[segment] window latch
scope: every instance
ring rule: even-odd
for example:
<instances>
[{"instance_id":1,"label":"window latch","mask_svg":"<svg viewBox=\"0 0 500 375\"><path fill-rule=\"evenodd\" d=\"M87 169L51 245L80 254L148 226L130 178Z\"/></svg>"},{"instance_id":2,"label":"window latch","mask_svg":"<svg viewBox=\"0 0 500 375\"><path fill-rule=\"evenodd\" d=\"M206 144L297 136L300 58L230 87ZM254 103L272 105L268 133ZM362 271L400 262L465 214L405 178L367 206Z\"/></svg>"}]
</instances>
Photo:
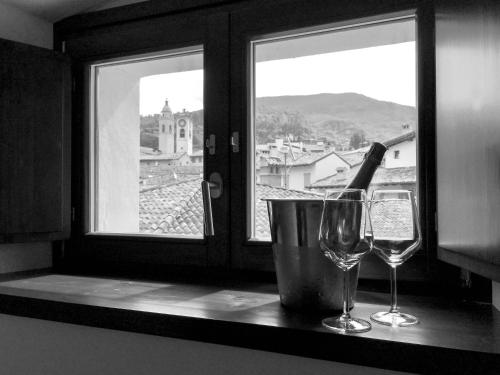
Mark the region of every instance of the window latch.
<instances>
[{"instance_id":1,"label":"window latch","mask_svg":"<svg viewBox=\"0 0 500 375\"><path fill-rule=\"evenodd\" d=\"M206 139L205 144L206 148L208 149L209 155L215 155L216 139L215 135L214 134L210 134L210 136Z\"/></svg>"},{"instance_id":2,"label":"window latch","mask_svg":"<svg viewBox=\"0 0 500 375\"><path fill-rule=\"evenodd\" d=\"M239 151L239 132L233 132L231 138L231 145L233 153L238 153Z\"/></svg>"}]
</instances>

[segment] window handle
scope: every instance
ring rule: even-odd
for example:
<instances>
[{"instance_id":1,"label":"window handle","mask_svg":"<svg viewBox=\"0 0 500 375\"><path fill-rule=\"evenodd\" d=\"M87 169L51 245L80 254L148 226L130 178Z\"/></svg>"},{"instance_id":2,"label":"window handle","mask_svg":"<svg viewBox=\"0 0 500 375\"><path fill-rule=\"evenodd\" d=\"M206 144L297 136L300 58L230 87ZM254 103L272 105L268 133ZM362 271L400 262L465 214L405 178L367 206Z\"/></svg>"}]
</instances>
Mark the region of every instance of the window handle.
<instances>
[{"instance_id":1,"label":"window handle","mask_svg":"<svg viewBox=\"0 0 500 375\"><path fill-rule=\"evenodd\" d=\"M206 181L201 182L204 213L204 218L205 236L213 236L215 235L213 223L213 216L211 202L210 186L210 182Z\"/></svg>"},{"instance_id":2,"label":"window handle","mask_svg":"<svg viewBox=\"0 0 500 375\"><path fill-rule=\"evenodd\" d=\"M204 180L201 182L202 194L203 205L204 211L204 216L205 236L210 237L215 235L214 229L212 208L211 201L212 198L217 199L222 195L222 178L220 174L215 172L210 175L209 181Z\"/></svg>"},{"instance_id":3,"label":"window handle","mask_svg":"<svg viewBox=\"0 0 500 375\"><path fill-rule=\"evenodd\" d=\"M210 134L210 135L205 141L205 147L208 149L209 155L215 155L216 139L216 138L214 134Z\"/></svg>"}]
</instances>

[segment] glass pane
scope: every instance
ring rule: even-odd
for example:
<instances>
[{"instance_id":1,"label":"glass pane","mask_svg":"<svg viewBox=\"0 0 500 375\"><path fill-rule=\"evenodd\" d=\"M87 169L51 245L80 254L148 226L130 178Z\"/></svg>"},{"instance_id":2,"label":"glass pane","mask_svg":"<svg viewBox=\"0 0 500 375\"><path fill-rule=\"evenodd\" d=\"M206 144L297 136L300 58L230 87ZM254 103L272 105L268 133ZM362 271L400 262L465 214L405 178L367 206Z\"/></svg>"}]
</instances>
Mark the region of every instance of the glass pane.
<instances>
[{"instance_id":1,"label":"glass pane","mask_svg":"<svg viewBox=\"0 0 500 375\"><path fill-rule=\"evenodd\" d=\"M249 234L251 239L270 240L266 206L259 201L263 198L321 198L325 190L344 187L358 171L364 155L374 141L384 143L388 148L385 159L372 180L371 188L406 189L416 190L416 166L417 162L416 141L417 120L416 99L416 63L415 22L414 17L383 22L256 40L252 44L254 70L253 117L251 126L254 155L251 161L250 175L252 199L249 203L251 215Z\"/></svg>"},{"instance_id":2,"label":"glass pane","mask_svg":"<svg viewBox=\"0 0 500 375\"><path fill-rule=\"evenodd\" d=\"M93 66L94 84L94 164L92 228L94 232L166 235L203 237L203 216L200 186L203 170L203 53L198 49L153 57L139 58Z\"/></svg>"}]
</instances>

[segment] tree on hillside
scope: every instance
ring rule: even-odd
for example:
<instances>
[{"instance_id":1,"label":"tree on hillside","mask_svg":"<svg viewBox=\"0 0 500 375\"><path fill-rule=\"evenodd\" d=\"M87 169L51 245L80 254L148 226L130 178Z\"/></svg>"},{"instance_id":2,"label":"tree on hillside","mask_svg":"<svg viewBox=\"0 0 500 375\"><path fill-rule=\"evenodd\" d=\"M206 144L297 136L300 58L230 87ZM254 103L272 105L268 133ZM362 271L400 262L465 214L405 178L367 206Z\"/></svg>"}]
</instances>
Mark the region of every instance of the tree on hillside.
<instances>
[{"instance_id":1,"label":"tree on hillside","mask_svg":"<svg viewBox=\"0 0 500 375\"><path fill-rule=\"evenodd\" d=\"M310 137L311 133L305 118L300 112L292 112L260 111L256 113L255 124L255 131L257 144L263 144L268 143L280 138L282 139L290 135L295 139L304 139Z\"/></svg>"},{"instance_id":2,"label":"tree on hillside","mask_svg":"<svg viewBox=\"0 0 500 375\"><path fill-rule=\"evenodd\" d=\"M366 142L366 140L364 132L360 130L361 131L357 131L352 134L350 140L349 145L351 149L358 149L364 146Z\"/></svg>"}]
</instances>

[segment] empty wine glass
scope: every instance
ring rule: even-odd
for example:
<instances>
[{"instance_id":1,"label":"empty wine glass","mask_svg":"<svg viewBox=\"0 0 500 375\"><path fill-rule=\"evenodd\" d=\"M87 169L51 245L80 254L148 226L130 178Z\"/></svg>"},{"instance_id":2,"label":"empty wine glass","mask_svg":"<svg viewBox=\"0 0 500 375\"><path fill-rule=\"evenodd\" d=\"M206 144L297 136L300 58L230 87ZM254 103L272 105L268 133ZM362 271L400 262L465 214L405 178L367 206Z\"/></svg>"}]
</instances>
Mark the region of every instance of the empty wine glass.
<instances>
[{"instance_id":1,"label":"empty wine glass","mask_svg":"<svg viewBox=\"0 0 500 375\"><path fill-rule=\"evenodd\" d=\"M359 262L363 255L370 251L372 246L372 238L370 220L365 189L345 189L339 190L327 191L325 195L319 234L320 249L326 257L343 270L344 279L343 284L343 312L341 316L325 318L321 323L326 327L340 333L356 333L365 332L371 330L371 324L366 320L351 318L349 311L349 270Z\"/></svg>"},{"instance_id":2,"label":"empty wine glass","mask_svg":"<svg viewBox=\"0 0 500 375\"><path fill-rule=\"evenodd\" d=\"M418 319L414 316L400 312L397 302L396 268L403 263L417 251L421 242L421 233L414 195L410 190L377 190L373 192L370 204L370 213L374 238L373 247L376 254L390 266L391 294L391 305L389 311L379 312L371 315L372 320L381 324L393 326L408 326L418 323Z\"/></svg>"}]
</instances>

